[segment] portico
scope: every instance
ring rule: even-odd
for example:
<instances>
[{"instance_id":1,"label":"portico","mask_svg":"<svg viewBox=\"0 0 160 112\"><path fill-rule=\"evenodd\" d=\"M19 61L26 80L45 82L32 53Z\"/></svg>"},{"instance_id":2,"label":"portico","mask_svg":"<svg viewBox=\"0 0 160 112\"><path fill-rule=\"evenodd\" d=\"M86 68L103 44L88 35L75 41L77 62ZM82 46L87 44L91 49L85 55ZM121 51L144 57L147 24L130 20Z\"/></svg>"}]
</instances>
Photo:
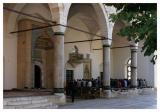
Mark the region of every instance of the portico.
<instances>
[{"instance_id":1,"label":"portico","mask_svg":"<svg viewBox=\"0 0 160 112\"><path fill-rule=\"evenodd\" d=\"M118 21L115 23L111 22L109 18L109 14L116 13L116 9L111 6L104 6L104 4L99 3L95 4L90 3L86 4L42 4L4 4L5 7L20 11L24 13L27 13L42 19L37 19L33 17L29 17L22 14L14 13L10 11L4 11L4 64L5 62L4 71L4 90L21 89L50 89L54 95L62 96L65 102L66 83L68 79L82 79L101 78L103 82L102 91L103 89L103 97L108 98L112 97L111 86L111 79L127 79L127 63L128 59L131 59L131 85L134 89L138 86L137 79L146 79L150 86L154 87L154 76L149 74L154 74L154 66L151 65L149 58L144 57L140 51L138 45L133 42L129 42L126 38L119 37L116 33L125 25L123 21ZM31 29L44 26L53 23L51 22L56 22L55 26L47 27L42 29L18 32L18 33L11 34L7 33L18 30ZM139 43L140 46L143 43ZM75 58L72 61L71 58ZM150 69L149 66L152 66ZM123 47L128 46L130 47Z\"/></svg>"}]
</instances>

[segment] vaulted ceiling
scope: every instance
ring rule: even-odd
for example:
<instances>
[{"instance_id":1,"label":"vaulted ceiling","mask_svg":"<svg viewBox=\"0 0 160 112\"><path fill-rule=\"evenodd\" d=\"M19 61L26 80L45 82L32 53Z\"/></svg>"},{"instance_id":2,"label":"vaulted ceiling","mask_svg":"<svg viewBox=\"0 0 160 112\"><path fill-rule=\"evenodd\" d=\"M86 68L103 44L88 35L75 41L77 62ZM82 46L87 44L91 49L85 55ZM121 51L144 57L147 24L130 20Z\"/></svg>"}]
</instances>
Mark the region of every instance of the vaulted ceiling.
<instances>
[{"instance_id":1,"label":"vaulted ceiling","mask_svg":"<svg viewBox=\"0 0 160 112\"><path fill-rule=\"evenodd\" d=\"M88 29L91 33L95 33L96 34L99 29L98 21L96 13L94 9L91 4L72 4L70 10L68 17L68 20L72 18L81 20L86 25Z\"/></svg>"}]
</instances>

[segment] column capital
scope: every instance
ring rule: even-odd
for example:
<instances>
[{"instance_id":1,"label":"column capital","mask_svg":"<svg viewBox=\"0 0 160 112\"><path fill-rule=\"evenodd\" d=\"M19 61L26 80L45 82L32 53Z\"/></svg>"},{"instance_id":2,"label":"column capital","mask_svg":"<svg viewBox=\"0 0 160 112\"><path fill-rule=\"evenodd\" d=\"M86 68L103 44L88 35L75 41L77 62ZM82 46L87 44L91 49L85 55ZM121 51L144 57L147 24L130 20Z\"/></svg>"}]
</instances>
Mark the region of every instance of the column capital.
<instances>
[{"instance_id":1,"label":"column capital","mask_svg":"<svg viewBox=\"0 0 160 112\"><path fill-rule=\"evenodd\" d=\"M131 66L129 67L137 69L137 66Z\"/></svg>"},{"instance_id":2,"label":"column capital","mask_svg":"<svg viewBox=\"0 0 160 112\"><path fill-rule=\"evenodd\" d=\"M133 51L133 53L138 51L138 49L131 48L131 54Z\"/></svg>"},{"instance_id":3,"label":"column capital","mask_svg":"<svg viewBox=\"0 0 160 112\"><path fill-rule=\"evenodd\" d=\"M136 51L138 48L138 43L133 42L135 41L130 41L130 49L134 51Z\"/></svg>"},{"instance_id":4,"label":"column capital","mask_svg":"<svg viewBox=\"0 0 160 112\"><path fill-rule=\"evenodd\" d=\"M111 47L111 45L104 44L103 47Z\"/></svg>"},{"instance_id":5,"label":"column capital","mask_svg":"<svg viewBox=\"0 0 160 112\"><path fill-rule=\"evenodd\" d=\"M63 35L64 37L64 32L54 32L54 35Z\"/></svg>"},{"instance_id":6,"label":"column capital","mask_svg":"<svg viewBox=\"0 0 160 112\"><path fill-rule=\"evenodd\" d=\"M57 25L53 27L52 28L54 32L65 32L66 31L66 27L65 27L61 25L66 25L62 22L55 21L57 22Z\"/></svg>"},{"instance_id":7,"label":"column capital","mask_svg":"<svg viewBox=\"0 0 160 112\"><path fill-rule=\"evenodd\" d=\"M105 46L111 46L112 40L112 39L107 38L102 41L104 47Z\"/></svg>"}]
</instances>

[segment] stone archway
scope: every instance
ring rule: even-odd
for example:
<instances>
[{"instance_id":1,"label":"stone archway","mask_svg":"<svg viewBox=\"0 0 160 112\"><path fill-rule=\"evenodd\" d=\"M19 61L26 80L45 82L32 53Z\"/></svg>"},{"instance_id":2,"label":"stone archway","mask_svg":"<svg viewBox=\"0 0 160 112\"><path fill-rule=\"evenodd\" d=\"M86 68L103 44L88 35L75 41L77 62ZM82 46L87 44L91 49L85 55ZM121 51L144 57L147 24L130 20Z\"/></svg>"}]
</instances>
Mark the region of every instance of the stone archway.
<instances>
[{"instance_id":1,"label":"stone archway","mask_svg":"<svg viewBox=\"0 0 160 112\"><path fill-rule=\"evenodd\" d=\"M112 41L112 32L114 23L110 21L109 16L109 14L115 13L116 11L114 7L106 7L102 5L104 4L72 4L70 8L68 16L69 20L72 18L75 18L77 15L77 19L78 19L87 27L83 27L83 31L84 29L94 34L98 32L101 32L98 34L104 37L102 38L107 38L101 42L101 48L103 45L103 51L100 53L102 54L101 57L103 61L97 63L103 63L103 84L104 94L108 97L109 97L111 92L110 89L110 77L111 73L110 70L111 66L110 59L110 48ZM87 47L83 48L80 49L83 49L79 51L83 52L86 51ZM74 35L75 38L73 39L77 39L80 34L78 35ZM90 39L92 39L96 37L90 36L87 37ZM84 39L82 35L79 39ZM75 24L81 23L79 22L75 22ZM97 72L99 70L92 72L93 73ZM99 68L98 66L94 68ZM73 36L73 35L70 35L70 37ZM93 64L91 65L95 65L97 64ZM79 28L79 26L76 27ZM85 35L86 37L88 36L86 35ZM95 70L97 69L92 69ZM80 14L77 14L78 13Z\"/></svg>"},{"instance_id":2,"label":"stone archway","mask_svg":"<svg viewBox=\"0 0 160 112\"><path fill-rule=\"evenodd\" d=\"M70 4L66 4L65 6L67 10L64 12L68 15L64 15L66 16L65 19L62 19L67 21L67 26L68 24L68 20L73 16L80 15L80 17L83 12L85 14L87 11L85 9L87 6L88 8L94 15L94 16L89 14L88 13L88 17L90 15L92 19L93 18L96 19L97 26L95 26L100 28L96 31L96 33L99 32L99 34L106 37L108 33L107 31L108 31L107 23L108 21L107 22L108 18L107 13L104 6L102 5L104 4L98 3L93 3L79 4L74 3ZM74 10L72 10L74 6L77 7L82 7L79 9L84 9L80 12L80 10L78 10L78 8ZM92 27L90 26L88 25L88 27ZM86 22L85 24L87 24ZM74 13L75 12L77 13Z\"/></svg>"},{"instance_id":3,"label":"stone archway","mask_svg":"<svg viewBox=\"0 0 160 112\"><path fill-rule=\"evenodd\" d=\"M32 20L34 21L43 22L40 20L36 20L36 19L21 15L22 14L18 14L11 12L7 12L7 10L5 14L4 12L5 21L3 22L5 23L4 28L4 46L4 51L5 60L11 60L9 61L5 61L5 78L6 76L4 83L5 81L5 89L19 88L21 89L25 87L30 88L32 87L32 69L31 64L32 66L31 57L31 38L32 32L26 32L22 33L10 34L9 32L18 30L29 29L33 27L31 22ZM28 3L30 4L21 3L19 4L6 4L5 7L19 11L37 16L41 16L47 19L51 19L52 14L51 13L48 4L36 4ZM7 83L8 81L12 83ZM10 51L10 53L7 52ZM9 71L7 70L10 69Z\"/></svg>"},{"instance_id":4,"label":"stone archway","mask_svg":"<svg viewBox=\"0 0 160 112\"><path fill-rule=\"evenodd\" d=\"M32 87L35 88L43 88L44 86L45 80L44 79L45 75L44 71L45 73L45 71L44 67L42 63L38 61L35 61L32 65Z\"/></svg>"},{"instance_id":5,"label":"stone archway","mask_svg":"<svg viewBox=\"0 0 160 112\"><path fill-rule=\"evenodd\" d=\"M105 10L103 4L97 4L99 3L93 4L95 3L79 4L73 3L72 5L71 3L68 12L67 21L67 25L95 34L107 37L107 21L106 17L107 18ZM103 56L102 51L98 52L96 52L91 49L101 48L103 43L102 41L90 41L92 42L69 44L71 45L65 44L65 61L67 61L69 57L68 57L70 52L68 51L71 49L76 45L79 47L79 50L84 56L86 59L86 54L88 54L92 57L94 57L94 58L91 63L93 63L90 65L93 65L90 73L94 75L92 75L95 79L96 78L99 76L100 72L99 68L97 64L98 63L102 63L102 58ZM102 37L98 37L84 33L85 32L80 32L72 30L73 29L66 28L65 36L64 40L66 41L64 42L71 41L78 41L90 39L95 39L100 38ZM75 76L79 75L83 77L82 75L85 70L85 67L80 66L81 72L78 71L80 70L75 70ZM77 77L80 78L82 77ZM95 68L97 69L94 69Z\"/></svg>"},{"instance_id":6,"label":"stone archway","mask_svg":"<svg viewBox=\"0 0 160 112\"><path fill-rule=\"evenodd\" d=\"M126 48L116 49L111 49L112 54L112 58L111 62L113 65L112 70L113 78L116 78L123 79L127 77L126 62L127 64L128 59L130 56L130 48L128 47L124 47ZM130 45L127 39L127 37L125 38L124 36L123 38L116 34L119 32L121 28L125 27L125 23L122 21L116 21L114 25L112 35L113 35L112 42L112 47L119 47L128 46Z\"/></svg>"}]
</instances>

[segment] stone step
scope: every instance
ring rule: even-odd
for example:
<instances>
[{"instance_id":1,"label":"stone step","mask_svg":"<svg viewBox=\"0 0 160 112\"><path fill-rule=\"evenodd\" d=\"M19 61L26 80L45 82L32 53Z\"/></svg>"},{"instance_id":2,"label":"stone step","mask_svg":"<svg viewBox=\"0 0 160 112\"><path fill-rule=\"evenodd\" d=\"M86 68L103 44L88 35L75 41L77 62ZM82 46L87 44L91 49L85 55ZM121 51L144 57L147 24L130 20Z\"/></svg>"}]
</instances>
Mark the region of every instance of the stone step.
<instances>
[{"instance_id":1,"label":"stone step","mask_svg":"<svg viewBox=\"0 0 160 112\"><path fill-rule=\"evenodd\" d=\"M10 104L14 105L25 104L37 102L42 101L42 102L48 98L45 96L37 96L35 97L25 97L11 98L4 98L3 103L3 105L10 105Z\"/></svg>"},{"instance_id":2,"label":"stone step","mask_svg":"<svg viewBox=\"0 0 160 112\"><path fill-rule=\"evenodd\" d=\"M34 100L38 99L36 100L43 99L44 99L48 96L30 96L28 97L20 97L8 98L4 98L6 102L7 101L18 101L31 100L36 99Z\"/></svg>"},{"instance_id":3,"label":"stone step","mask_svg":"<svg viewBox=\"0 0 160 112\"><path fill-rule=\"evenodd\" d=\"M47 102L45 103L39 103L31 104L17 105L15 106L11 105L13 106L10 105L4 106L4 109L35 109L33 108L37 109L42 108L40 109L49 107L52 108L57 108L57 105L54 104L53 106L52 102Z\"/></svg>"},{"instance_id":4,"label":"stone step","mask_svg":"<svg viewBox=\"0 0 160 112\"><path fill-rule=\"evenodd\" d=\"M39 103L43 103L48 102L48 99L37 99L39 100L35 99L37 100L33 99L32 100L28 100L20 101L11 101L7 102L8 107L9 106L10 106L14 105L12 106L21 105L32 104Z\"/></svg>"},{"instance_id":5,"label":"stone step","mask_svg":"<svg viewBox=\"0 0 160 112\"><path fill-rule=\"evenodd\" d=\"M31 97L25 97L9 98L4 98L3 103L4 110L5 109L31 109L35 108L36 109L51 108L58 108L57 104L54 104L50 98L54 97L52 96L33 96Z\"/></svg>"}]
</instances>

